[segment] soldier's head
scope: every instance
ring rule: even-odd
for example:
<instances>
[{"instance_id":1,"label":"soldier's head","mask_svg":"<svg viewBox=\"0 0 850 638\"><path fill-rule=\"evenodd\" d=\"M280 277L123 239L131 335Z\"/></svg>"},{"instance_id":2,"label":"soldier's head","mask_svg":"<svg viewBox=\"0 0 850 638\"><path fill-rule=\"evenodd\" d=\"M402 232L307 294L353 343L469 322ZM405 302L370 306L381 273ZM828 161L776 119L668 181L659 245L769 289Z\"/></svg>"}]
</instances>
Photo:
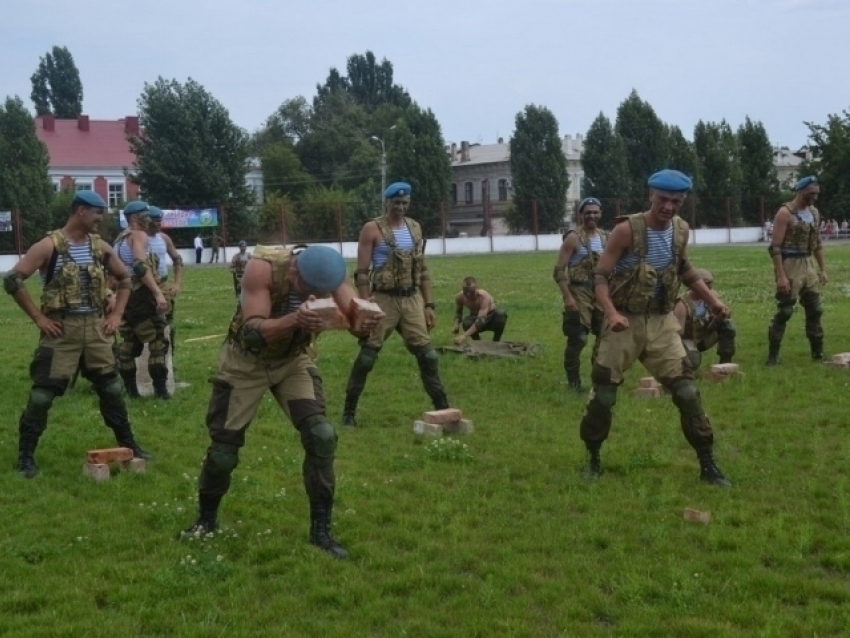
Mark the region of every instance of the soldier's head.
<instances>
[{"instance_id":1,"label":"soldier's head","mask_svg":"<svg viewBox=\"0 0 850 638\"><path fill-rule=\"evenodd\" d=\"M238 245L240 254L245 254L247 249L247 245L246 241L242 240L243 241L240 241Z\"/></svg>"},{"instance_id":2,"label":"soldier's head","mask_svg":"<svg viewBox=\"0 0 850 638\"><path fill-rule=\"evenodd\" d=\"M136 200L127 204L123 211L129 229L147 231L149 223L149 206L147 202L140 200Z\"/></svg>"},{"instance_id":3,"label":"soldier's head","mask_svg":"<svg viewBox=\"0 0 850 638\"><path fill-rule=\"evenodd\" d=\"M389 216L400 218L405 216L410 206L412 188L409 183L403 182L396 182L389 185L384 192L385 206L385 213Z\"/></svg>"},{"instance_id":4,"label":"soldier's head","mask_svg":"<svg viewBox=\"0 0 850 638\"><path fill-rule=\"evenodd\" d=\"M341 254L330 247L317 245L308 247L294 255L290 263L289 278L290 283L299 294L305 297L310 295L321 296L326 296L336 290L344 282L346 275L346 267L345 262Z\"/></svg>"},{"instance_id":5,"label":"soldier's head","mask_svg":"<svg viewBox=\"0 0 850 638\"><path fill-rule=\"evenodd\" d=\"M812 205L817 201L820 189L817 177L812 175L799 179L795 185L796 196L801 204L807 207Z\"/></svg>"},{"instance_id":6,"label":"soldier's head","mask_svg":"<svg viewBox=\"0 0 850 638\"><path fill-rule=\"evenodd\" d=\"M583 227L591 230L596 228L601 214L601 203L597 198L591 197L587 197L580 202L578 210L579 222Z\"/></svg>"},{"instance_id":7,"label":"soldier's head","mask_svg":"<svg viewBox=\"0 0 850 638\"><path fill-rule=\"evenodd\" d=\"M464 296L469 299L474 299L477 291L477 282L475 277L469 276L463 279L462 291Z\"/></svg>"},{"instance_id":8,"label":"soldier's head","mask_svg":"<svg viewBox=\"0 0 850 638\"><path fill-rule=\"evenodd\" d=\"M163 217L164 215L162 210L157 206L149 205L149 212L148 210L149 222L147 231L150 236L154 236L161 230Z\"/></svg>"},{"instance_id":9,"label":"soldier's head","mask_svg":"<svg viewBox=\"0 0 850 638\"><path fill-rule=\"evenodd\" d=\"M708 288L713 288L713 276L711 272L705 269L698 268L694 271L700 279L705 283Z\"/></svg>"},{"instance_id":10,"label":"soldier's head","mask_svg":"<svg viewBox=\"0 0 850 638\"><path fill-rule=\"evenodd\" d=\"M687 194L693 186L691 178L679 171L671 169L665 169L655 173L649 178L647 183L650 189L650 213L654 215L662 222L668 222L677 214L685 200Z\"/></svg>"},{"instance_id":11,"label":"soldier's head","mask_svg":"<svg viewBox=\"0 0 850 638\"><path fill-rule=\"evenodd\" d=\"M86 232L96 232L107 208L107 204L100 195L90 190L83 190L77 192L72 200L70 211L70 219L84 228Z\"/></svg>"}]
</instances>

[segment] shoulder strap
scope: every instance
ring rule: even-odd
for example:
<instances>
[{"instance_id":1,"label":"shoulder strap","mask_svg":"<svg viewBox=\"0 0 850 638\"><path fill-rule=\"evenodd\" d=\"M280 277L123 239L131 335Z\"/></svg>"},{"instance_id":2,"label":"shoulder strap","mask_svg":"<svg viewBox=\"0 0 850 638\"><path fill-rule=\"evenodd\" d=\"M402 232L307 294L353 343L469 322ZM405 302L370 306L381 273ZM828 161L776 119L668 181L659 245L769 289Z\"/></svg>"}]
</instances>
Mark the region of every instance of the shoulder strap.
<instances>
[{"instance_id":1,"label":"shoulder strap","mask_svg":"<svg viewBox=\"0 0 850 638\"><path fill-rule=\"evenodd\" d=\"M646 225L643 213L635 213L627 217L632 231L632 242L631 251L641 259L645 258L646 248Z\"/></svg>"},{"instance_id":2,"label":"shoulder strap","mask_svg":"<svg viewBox=\"0 0 850 638\"><path fill-rule=\"evenodd\" d=\"M422 243L423 235L422 237L421 227L418 222L412 219L405 217L405 222L412 237L414 242L414 247Z\"/></svg>"},{"instance_id":3,"label":"shoulder strap","mask_svg":"<svg viewBox=\"0 0 850 638\"><path fill-rule=\"evenodd\" d=\"M59 230L56 230L48 233L53 243L54 247L47 269L45 276L45 286L53 279L54 272L61 246L65 243L64 238ZM67 246L64 246L65 250L67 250Z\"/></svg>"},{"instance_id":4,"label":"shoulder strap","mask_svg":"<svg viewBox=\"0 0 850 638\"><path fill-rule=\"evenodd\" d=\"M386 244L391 248L396 249L396 243L394 235L386 220L385 216L380 216L373 219L376 223Z\"/></svg>"},{"instance_id":5,"label":"shoulder strap","mask_svg":"<svg viewBox=\"0 0 850 638\"><path fill-rule=\"evenodd\" d=\"M684 222L677 214L672 220L673 224L672 243L673 258L675 263L684 251L685 245L685 235L683 226Z\"/></svg>"}]
</instances>

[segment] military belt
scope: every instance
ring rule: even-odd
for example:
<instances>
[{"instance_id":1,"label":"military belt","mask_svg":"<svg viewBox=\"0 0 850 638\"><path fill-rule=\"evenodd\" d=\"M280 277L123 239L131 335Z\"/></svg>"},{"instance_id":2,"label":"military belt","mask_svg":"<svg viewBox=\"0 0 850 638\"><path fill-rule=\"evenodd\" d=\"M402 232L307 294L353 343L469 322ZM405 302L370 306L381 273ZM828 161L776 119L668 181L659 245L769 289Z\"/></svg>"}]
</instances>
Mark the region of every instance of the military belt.
<instances>
[{"instance_id":1,"label":"military belt","mask_svg":"<svg viewBox=\"0 0 850 638\"><path fill-rule=\"evenodd\" d=\"M417 287L413 287L401 288L394 288L378 290L374 291L391 296L402 297L407 297L414 296L417 292Z\"/></svg>"},{"instance_id":2,"label":"military belt","mask_svg":"<svg viewBox=\"0 0 850 638\"><path fill-rule=\"evenodd\" d=\"M812 255L812 253L786 253L782 252L782 258L785 259L806 258Z\"/></svg>"}]
</instances>

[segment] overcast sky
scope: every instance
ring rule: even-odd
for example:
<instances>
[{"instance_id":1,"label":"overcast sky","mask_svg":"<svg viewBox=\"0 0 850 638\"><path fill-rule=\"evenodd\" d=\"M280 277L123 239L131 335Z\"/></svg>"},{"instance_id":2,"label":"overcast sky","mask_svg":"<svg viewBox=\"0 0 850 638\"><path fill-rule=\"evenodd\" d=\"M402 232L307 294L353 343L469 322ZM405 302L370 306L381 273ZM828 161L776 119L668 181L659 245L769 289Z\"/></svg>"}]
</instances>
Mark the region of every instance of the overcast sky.
<instances>
[{"instance_id":1,"label":"overcast sky","mask_svg":"<svg viewBox=\"0 0 850 638\"><path fill-rule=\"evenodd\" d=\"M825 122L828 115L850 107L850 0L449 0L389 1L379 0L139 0L0 0L0 97L18 94L32 110L30 78L42 56L55 45L68 46L80 71L84 92L84 111L94 119L115 119L134 113L143 85L159 77L197 80L226 107L235 123L253 132L286 99L301 95L310 99L333 65L344 73L347 56L369 50L393 63L396 82L404 86L421 106L431 108L441 123L445 141L494 143L499 136L510 138L516 113L529 103L544 105L556 114L562 135L584 133L601 110L614 121L617 108L634 87L665 123L678 125L689 139L697 122L726 120L736 129L746 116L764 123L773 144L799 147L808 139L804 121Z\"/></svg>"}]
</instances>

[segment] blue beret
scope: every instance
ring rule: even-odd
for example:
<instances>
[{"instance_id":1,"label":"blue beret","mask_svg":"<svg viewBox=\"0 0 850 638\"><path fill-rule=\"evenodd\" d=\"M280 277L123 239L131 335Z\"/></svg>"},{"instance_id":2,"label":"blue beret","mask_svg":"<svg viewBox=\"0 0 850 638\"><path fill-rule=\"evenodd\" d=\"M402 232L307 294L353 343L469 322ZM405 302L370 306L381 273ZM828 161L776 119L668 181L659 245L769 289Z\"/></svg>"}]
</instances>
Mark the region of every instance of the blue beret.
<instances>
[{"instance_id":1,"label":"blue beret","mask_svg":"<svg viewBox=\"0 0 850 638\"><path fill-rule=\"evenodd\" d=\"M147 202L139 200L134 200L126 205L123 211L126 218L126 216L138 213L145 212L149 210L149 206Z\"/></svg>"},{"instance_id":2,"label":"blue beret","mask_svg":"<svg viewBox=\"0 0 850 638\"><path fill-rule=\"evenodd\" d=\"M817 177L812 175L812 176L803 177L796 182L794 189L795 191L799 191L804 189L811 184L817 184L818 182Z\"/></svg>"},{"instance_id":3,"label":"blue beret","mask_svg":"<svg viewBox=\"0 0 850 638\"><path fill-rule=\"evenodd\" d=\"M148 214L151 219L163 219L163 214L162 210L158 207L153 205L148 205Z\"/></svg>"},{"instance_id":4,"label":"blue beret","mask_svg":"<svg viewBox=\"0 0 850 638\"><path fill-rule=\"evenodd\" d=\"M88 207L107 209L107 205L103 198L95 192L91 190L82 190L77 191L72 201L72 204L81 204Z\"/></svg>"},{"instance_id":5,"label":"blue beret","mask_svg":"<svg viewBox=\"0 0 850 638\"><path fill-rule=\"evenodd\" d=\"M330 292L339 287L346 277L346 264L340 253L330 247L322 246L309 246L297 255L296 267L300 276L311 290L320 293Z\"/></svg>"},{"instance_id":6,"label":"blue beret","mask_svg":"<svg viewBox=\"0 0 850 638\"><path fill-rule=\"evenodd\" d=\"M584 208L589 205L594 205L602 207L601 202L597 198L591 197L587 197L581 201L579 205L578 212L581 213Z\"/></svg>"},{"instance_id":7,"label":"blue beret","mask_svg":"<svg viewBox=\"0 0 850 638\"><path fill-rule=\"evenodd\" d=\"M407 196L411 195L412 188L407 182L396 182L389 185L384 192L384 198L389 199L399 197Z\"/></svg>"},{"instance_id":8,"label":"blue beret","mask_svg":"<svg viewBox=\"0 0 850 638\"><path fill-rule=\"evenodd\" d=\"M671 192L684 192L690 190L693 185L692 179L680 171L669 169L665 169L655 173L649 178L647 183L650 188Z\"/></svg>"}]
</instances>

